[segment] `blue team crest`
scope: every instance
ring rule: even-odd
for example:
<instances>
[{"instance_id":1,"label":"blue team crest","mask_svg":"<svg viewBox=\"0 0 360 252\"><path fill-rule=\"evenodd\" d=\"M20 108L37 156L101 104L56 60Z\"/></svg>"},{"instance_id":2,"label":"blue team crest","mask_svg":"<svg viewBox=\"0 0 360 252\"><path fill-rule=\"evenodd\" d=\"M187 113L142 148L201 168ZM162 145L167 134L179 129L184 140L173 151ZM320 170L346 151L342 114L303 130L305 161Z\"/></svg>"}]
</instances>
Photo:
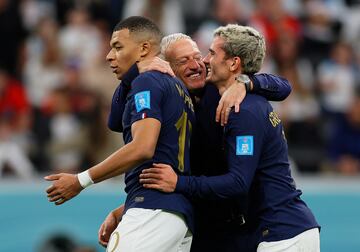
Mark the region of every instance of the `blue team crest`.
<instances>
[{"instance_id":1,"label":"blue team crest","mask_svg":"<svg viewBox=\"0 0 360 252\"><path fill-rule=\"evenodd\" d=\"M253 149L254 145L253 140L253 136L237 136L236 139L236 155L253 155Z\"/></svg>"},{"instance_id":2,"label":"blue team crest","mask_svg":"<svg viewBox=\"0 0 360 252\"><path fill-rule=\"evenodd\" d=\"M134 97L135 101L136 111L139 112L144 109L150 109L150 91L144 91L137 93Z\"/></svg>"}]
</instances>

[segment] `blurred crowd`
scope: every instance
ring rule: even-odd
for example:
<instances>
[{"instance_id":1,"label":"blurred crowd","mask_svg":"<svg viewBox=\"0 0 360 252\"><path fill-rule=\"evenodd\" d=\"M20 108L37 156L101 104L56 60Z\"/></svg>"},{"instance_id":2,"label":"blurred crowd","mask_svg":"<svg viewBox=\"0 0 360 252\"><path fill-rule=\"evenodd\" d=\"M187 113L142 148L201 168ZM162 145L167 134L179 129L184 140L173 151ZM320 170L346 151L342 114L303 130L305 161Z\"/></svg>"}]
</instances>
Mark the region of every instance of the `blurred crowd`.
<instances>
[{"instance_id":1,"label":"blurred crowd","mask_svg":"<svg viewBox=\"0 0 360 252\"><path fill-rule=\"evenodd\" d=\"M212 39L212 31L219 26L232 23L252 26L264 34L267 44L267 56L261 71L286 77L292 85L292 93L284 102L272 104L284 123L293 168L301 172L314 173L342 173L347 175L360 174L360 0L145 0L0 0L0 177L16 177L27 179L51 172L79 172L101 161L123 144L121 136L108 130L106 125L112 94L118 82L105 61L112 29L120 19L133 15L143 15L157 22L165 34L182 32L192 36L205 56Z\"/></svg>"}]
</instances>

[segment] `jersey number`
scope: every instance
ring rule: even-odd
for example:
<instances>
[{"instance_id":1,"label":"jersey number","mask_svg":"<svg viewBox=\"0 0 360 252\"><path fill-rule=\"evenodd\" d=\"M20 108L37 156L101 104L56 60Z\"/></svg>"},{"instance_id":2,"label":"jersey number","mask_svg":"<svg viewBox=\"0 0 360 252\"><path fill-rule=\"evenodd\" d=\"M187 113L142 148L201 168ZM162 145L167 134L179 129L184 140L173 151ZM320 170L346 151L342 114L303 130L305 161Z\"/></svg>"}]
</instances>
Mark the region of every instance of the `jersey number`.
<instances>
[{"instance_id":1,"label":"jersey number","mask_svg":"<svg viewBox=\"0 0 360 252\"><path fill-rule=\"evenodd\" d=\"M178 142L179 146L178 159L178 169L180 172L184 172L185 147L186 141L187 131L188 129L190 134L191 133L192 127L191 122L187 120L188 116L186 112L184 110L181 116L175 125L179 133L179 137ZM189 140L187 144L190 144Z\"/></svg>"}]
</instances>

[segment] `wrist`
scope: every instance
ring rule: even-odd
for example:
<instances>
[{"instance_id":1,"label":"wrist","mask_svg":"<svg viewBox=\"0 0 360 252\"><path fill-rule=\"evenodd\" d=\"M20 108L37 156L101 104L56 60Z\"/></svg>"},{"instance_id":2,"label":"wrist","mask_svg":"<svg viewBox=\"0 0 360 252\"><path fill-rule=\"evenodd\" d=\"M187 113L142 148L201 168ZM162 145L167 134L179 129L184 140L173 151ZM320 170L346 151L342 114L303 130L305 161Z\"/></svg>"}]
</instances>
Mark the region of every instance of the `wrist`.
<instances>
[{"instance_id":1,"label":"wrist","mask_svg":"<svg viewBox=\"0 0 360 252\"><path fill-rule=\"evenodd\" d=\"M84 189L88 187L93 184L94 184L94 182L91 177L88 170L85 171L77 174L77 177L80 184Z\"/></svg>"},{"instance_id":2,"label":"wrist","mask_svg":"<svg viewBox=\"0 0 360 252\"><path fill-rule=\"evenodd\" d=\"M241 74L237 76L236 75L235 79L237 82L243 84L245 86L246 92L250 92L253 88L253 84L251 80L248 75L242 74Z\"/></svg>"}]
</instances>

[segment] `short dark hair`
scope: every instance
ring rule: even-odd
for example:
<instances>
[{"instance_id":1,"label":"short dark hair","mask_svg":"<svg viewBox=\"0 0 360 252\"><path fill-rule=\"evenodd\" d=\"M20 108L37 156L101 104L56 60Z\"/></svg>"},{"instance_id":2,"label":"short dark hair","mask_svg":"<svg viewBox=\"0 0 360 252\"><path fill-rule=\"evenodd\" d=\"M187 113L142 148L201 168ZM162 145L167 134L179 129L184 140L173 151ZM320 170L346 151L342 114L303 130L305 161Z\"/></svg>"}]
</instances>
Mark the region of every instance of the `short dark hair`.
<instances>
[{"instance_id":1,"label":"short dark hair","mask_svg":"<svg viewBox=\"0 0 360 252\"><path fill-rule=\"evenodd\" d=\"M151 34L156 41L160 44L161 39L163 35L162 34L158 26L152 21L151 20L141 16L132 16L123 20L116 24L113 31L120 31L118 30L128 29L130 33L147 33Z\"/></svg>"}]
</instances>

